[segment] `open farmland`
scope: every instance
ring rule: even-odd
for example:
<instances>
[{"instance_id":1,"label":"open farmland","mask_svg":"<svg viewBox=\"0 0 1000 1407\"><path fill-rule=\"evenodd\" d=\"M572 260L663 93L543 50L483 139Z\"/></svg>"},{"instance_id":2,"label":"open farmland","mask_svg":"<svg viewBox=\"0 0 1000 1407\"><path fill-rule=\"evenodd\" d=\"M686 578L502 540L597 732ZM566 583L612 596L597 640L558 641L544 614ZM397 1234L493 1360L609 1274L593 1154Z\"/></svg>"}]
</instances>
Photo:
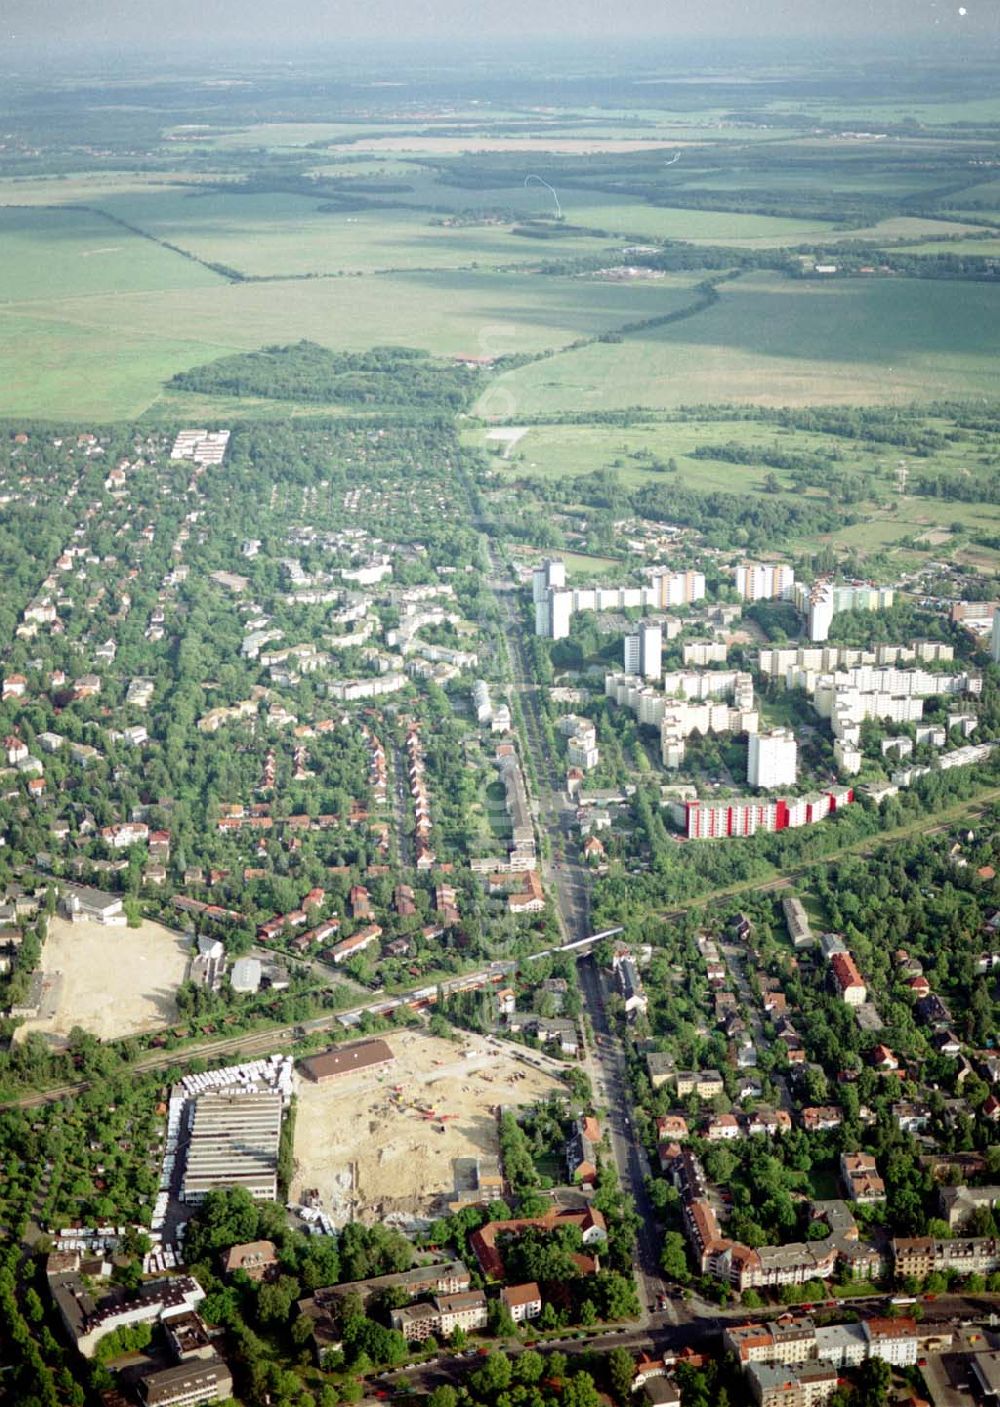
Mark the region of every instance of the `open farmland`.
<instances>
[{"instance_id":1,"label":"open farmland","mask_svg":"<svg viewBox=\"0 0 1000 1407\"><path fill-rule=\"evenodd\" d=\"M186 973L191 949L187 940L158 923L144 920L138 928L109 927L89 922L72 923L54 916L49 925L40 968L45 986L40 1016L26 1021L18 1030L19 1039L35 1032L60 1042L77 1026L104 1041L164 1028L177 1018L175 994Z\"/></svg>"},{"instance_id":2,"label":"open farmland","mask_svg":"<svg viewBox=\"0 0 1000 1407\"><path fill-rule=\"evenodd\" d=\"M840 549L856 551L863 556L890 549L895 557L913 559L913 549L918 549L925 556L944 557L991 572L1000 569L1000 554L995 547L976 543L978 537L1000 538L1000 505L968 503L911 495L888 495L880 504L862 504L857 521L820 540ZM815 542L793 541L788 545L795 551L815 546ZM913 548L898 545L912 542Z\"/></svg>"},{"instance_id":3,"label":"open farmland","mask_svg":"<svg viewBox=\"0 0 1000 1407\"><path fill-rule=\"evenodd\" d=\"M665 408L727 400L765 405L868 404L993 394L1000 319L1000 290L991 285L902 280L885 281L841 280L825 284L754 273L722 288L716 305L682 322L633 334L614 344L596 344L514 370L499 381L509 395L509 416L529 416L560 411L605 411L635 406Z\"/></svg>"},{"instance_id":4,"label":"open farmland","mask_svg":"<svg viewBox=\"0 0 1000 1407\"><path fill-rule=\"evenodd\" d=\"M197 172L162 171L155 174L138 171L121 172L94 170L56 177L42 175L16 178L0 176L0 208L14 210L30 207L67 207L74 210L86 206L103 207L106 201L118 197L156 192L166 195L177 191L177 187L195 188L202 178Z\"/></svg>"},{"instance_id":5,"label":"open farmland","mask_svg":"<svg viewBox=\"0 0 1000 1407\"><path fill-rule=\"evenodd\" d=\"M522 153L552 152L561 154L586 155L597 153L622 154L652 149L675 148L684 144L654 137L630 139L591 137L571 137L542 134L530 137L501 137L475 132L460 136L390 135L361 138L351 144L351 150L363 152L412 153L441 156L453 155L465 152Z\"/></svg>"},{"instance_id":6,"label":"open farmland","mask_svg":"<svg viewBox=\"0 0 1000 1407\"><path fill-rule=\"evenodd\" d=\"M902 251L916 255L971 255L983 258L997 258L1000 254L1000 237L945 240L940 241L930 240L915 245L902 247Z\"/></svg>"},{"instance_id":7,"label":"open farmland","mask_svg":"<svg viewBox=\"0 0 1000 1407\"><path fill-rule=\"evenodd\" d=\"M96 295L123 295L136 292L199 289L223 283L218 274L120 226L92 210L67 207L53 209L0 207L0 305L38 298L83 298Z\"/></svg>"},{"instance_id":8,"label":"open farmland","mask_svg":"<svg viewBox=\"0 0 1000 1407\"><path fill-rule=\"evenodd\" d=\"M291 1200L299 1200L307 1189L317 1189L321 1203L338 1223L351 1218L373 1223L391 1212L427 1214L438 1199L455 1192L457 1161L498 1156L496 1107L529 1104L563 1087L558 1079L534 1067L535 1053L461 1032L455 1043L408 1030L387 1038L395 1056L394 1063L318 1085L299 1077ZM423 1117L422 1110L448 1116L443 1123Z\"/></svg>"},{"instance_id":9,"label":"open farmland","mask_svg":"<svg viewBox=\"0 0 1000 1407\"><path fill-rule=\"evenodd\" d=\"M153 193L108 200L105 207L116 216L207 261L230 267L250 277L293 277L403 269L454 268L478 264L488 267L537 261L543 253L566 257L594 252L594 239L567 233L541 247L537 241L516 237L503 225L449 227L435 222L431 213L411 207L327 208L318 197L276 193L250 194L213 191L205 194ZM339 188L350 194L349 183L341 182ZM531 210L530 199L521 203Z\"/></svg>"},{"instance_id":10,"label":"open farmland","mask_svg":"<svg viewBox=\"0 0 1000 1407\"><path fill-rule=\"evenodd\" d=\"M749 266L737 283L722 286L718 304L681 323L581 349L508 373L479 408L488 419L725 401L783 404L892 401L992 394L996 292L980 268L971 281L791 283L778 272L795 249L830 252L854 241L905 255L995 257L997 239L977 236L994 205L988 138L956 123L996 124L996 104L978 71L958 101L944 80L905 97L868 83L835 104L792 75L777 86L721 74L629 77L627 88L546 90L545 101L427 96L418 113L393 90L307 101L282 79L249 95L237 86L207 107L159 106L156 89L135 85L132 123L140 121L148 159L87 160L78 150L76 126L98 120L97 151L118 133L113 107L90 106L69 124L74 159L36 167L0 153L0 367L6 412L19 416L119 419L140 414L260 415L260 405L177 398L163 389L172 374L225 353L306 338L340 350L402 343L445 355L522 356L550 352L683 307L707 268ZM587 275L634 258L622 246L663 244L681 256L666 278L609 283ZM881 122L906 126L882 141ZM316 414L309 404L286 407L293 414Z\"/></svg>"},{"instance_id":11,"label":"open farmland","mask_svg":"<svg viewBox=\"0 0 1000 1407\"><path fill-rule=\"evenodd\" d=\"M826 240L833 228L827 221L796 219L722 210L694 210L675 207L658 208L647 204L604 197L596 200L590 191L562 193L561 201L568 221L585 227L606 230L627 237L655 240L675 239L700 244L719 244L739 248L775 248L805 242Z\"/></svg>"},{"instance_id":12,"label":"open farmland","mask_svg":"<svg viewBox=\"0 0 1000 1407\"><path fill-rule=\"evenodd\" d=\"M497 355L544 352L640 318L673 312L693 301L691 274L645 286L587 283L567 278L534 279L529 286L518 275L458 271L365 278L223 284L193 292L143 293L29 301L0 306L0 373L8 412L24 415L121 418L140 414L163 396L163 383L173 374L227 353L305 338L336 349L361 350L380 344L409 345L444 355ZM174 396L166 396L164 407L185 415Z\"/></svg>"}]
</instances>

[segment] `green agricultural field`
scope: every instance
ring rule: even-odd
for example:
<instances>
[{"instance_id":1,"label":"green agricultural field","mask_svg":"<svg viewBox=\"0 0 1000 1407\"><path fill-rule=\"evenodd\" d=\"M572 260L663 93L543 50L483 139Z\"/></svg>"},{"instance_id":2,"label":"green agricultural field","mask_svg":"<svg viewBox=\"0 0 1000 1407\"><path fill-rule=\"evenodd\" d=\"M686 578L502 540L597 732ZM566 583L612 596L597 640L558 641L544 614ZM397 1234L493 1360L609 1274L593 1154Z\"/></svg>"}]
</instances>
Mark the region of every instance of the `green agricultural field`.
<instances>
[{"instance_id":1,"label":"green agricultural field","mask_svg":"<svg viewBox=\"0 0 1000 1407\"><path fill-rule=\"evenodd\" d=\"M478 265L497 267L519 263L537 263L541 258L589 256L602 248L595 239L567 234L545 242L513 236L507 226L472 226L456 229L432 223L434 216L427 211L387 206L360 210L322 210L322 198L275 193L250 195L213 192L126 197L107 201L107 208L122 219L211 263L225 265L253 278L294 277L404 269L457 268Z\"/></svg>"},{"instance_id":2,"label":"green agricultural field","mask_svg":"<svg viewBox=\"0 0 1000 1407\"><path fill-rule=\"evenodd\" d=\"M995 237L982 239L934 240L914 245L901 247L901 252L917 255L948 254L979 256L985 258L996 258L1000 251L1000 230Z\"/></svg>"},{"instance_id":3,"label":"green agricultural field","mask_svg":"<svg viewBox=\"0 0 1000 1407\"><path fill-rule=\"evenodd\" d=\"M984 228L974 223L903 216L887 217L874 225L842 231L837 236L838 241L862 240L868 243L880 243L896 248L902 241L913 240L944 241L974 233ZM927 245L918 245L918 249L931 247Z\"/></svg>"},{"instance_id":4,"label":"green agricultural field","mask_svg":"<svg viewBox=\"0 0 1000 1407\"><path fill-rule=\"evenodd\" d=\"M162 171L157 173L89 171L60 176L0 177L0 207L102 205L107 199L130 194L176 194L179 188L194 188L209 177L196 172Z\"/></svg>"},{"instance_id":5,"label":"green agricultural field","mask_svg":"<svg viewBox=\"0 0 1000 1407\"><path fill-rule=\"evenodd\" d=\"M956 206L962 205L970 201L980 202L993 207L1000 207L1000 180L991 180L968 186L952 197Z\"/></svg>"},{"instance_id":6,"label":"green agricultural field","mask_svg":"<svg viewBox=\"0 0 1000 1407\"><path fill-rule=\"evenodd\" d=\"M301 96L283 83L255 97L235 90L216 103L167 104L135 87L135 112L143 114L144 171L102 164L67 126L61 163L22 168L64 173L0 178L0 367L6 408L19 415L266 415L266 403L168 394L162 384L176 371L229 352L304 338L335 348L361 349L379 342L406 343L446 355L556 354L487 381L478 410L494 425L570 410L661 409L716 400L773 403L871 402L994 393L990 359L996 350L997 290L983 283L799 283L761 272L722 287L719 304L686 320L601 344L590 339L688 306L699 273L629 284L533 274L540 262L617 259L622 243L669 239L762 251L861 239L914 251L996 254L1000 238L968 239L978 224L974 211L932 221L898 203L907 195L968 179L968 199L992 199L997 182L979 165L982 137L960 141L955 122L984 123L1000 118L981 74L972 73L963 101L945 102L947 84L931 85L919 99L859 86L860 99L836 106L789 74L780 89L715 73L692 85L653 72L600 100L592 88L564 107L427 100L417 111L401 94L375 92L341 103ZM447 227L443 215L501 207L521 216L550 214L555 200L539 183L523 184L536 165L553 180L567 221L546 240L515 235L508 224ZM679 482L758 487L759 471L691 459L678 447ZM644 199L727 191L784 215L657 206ZM817 132L817 119L877 130L896 113L923 123L921 131L878 143ZM265 190L316 174L334 194L382 202L369 209L322 209L332 196ZM560 450L529 437L503 467L517 473L534 454L535 472L548 473ZM86 105L78 118L97 151L116 140L116 119ZM874 212L863 229L837 218L831 192L843 192L845 208ZM649 471L626 456L621 475L641 483ZM103 219L95 208L126 221L151 239ZM18 173L20 158L0 153L3 170ZM207 265L238 271L245 282L231 282ZM449 185L449 164L473 185ZM608 232L596 238L572 232L573 225Z\"/></svg>"},{"instance_id":7,"label":"green agricultural field","mask_svg":"<svg viewBox=\"0 0 1000 1407\"><path fill-rule=\"evenodd\" d=\"M0 209L0 303L8 304L38 298L81 298L94 295L126 295L138 292L205 288L221 284L219 276L192 262L97 215L74 209Z\"/></svg>"},{"instance_id":8,"label":"green agricultural field","mask_svg":"<svg viewBox=\"0 0 1000 1407\"><path fill-rule=\"evenodd\" d=\"M933 188L937 180L933 173L903 171L896 173L885 171L873 172L857 169L845 163L819 163L812 168L785 170L778 168L768 170L765 177L753 169L741 168L737 163L732 173L720 173L708 170L699 172L688 180L680 179L677 184L684 193L696 194L702 191L742 191L765 185L767 191L787 195L835 192L844 195L855 193L883 198L888 195L898 197Z\"/></svg>"},{"instance_id":9,"label":"green agricultural field","mask_svg":"<svg viewBox=\"0 0 1000 1407\"><path fill-rule=\"evenodd\" d=\"M247 122L227 127L214 124L184 124L168 129L170 141L185 140L193 137L226 147L247 147L266 150L276 150L328 143L349 142L378 134L395 135L408 132L411 128L392 121L377 118L338 122L296 121ZM523 120L523 115L500 107L490 108L488 120L477 108L453 108L449 105L447 117L440 120L447 129L458 122L487 131L509 119ZM412 124L412 131L433 129L434 122L432 118Z\"/></svg>"},{"instance_id":10,"label":"green agricultural field","mask_svg":"<svg viewBox=\"0 0 1000 1407\"><path fill-rule=\"evenodd\" d=\"M842 125L845 130L863 128L876 132L880 130L880 124L915 121L927 127L949 127L955 124L977 124L994 125L1000 122L1000 105L995 98L978 98L941 101L915 96L904 101L888 98L876 98L852 100L841 98L835 104L809 98L795 101L794 110L799 113L807 113L817 120ZM781 115L790 106L785 100L767 104L770 112Z\"/></svg>"},{"instance_id":11,"label":"green agricultural field","mask_svg":"<svg viewBox=\"0 0 1000 1407\"><path fill-rule=\"evenodd\" d=\"M653 205L576 185L562 185L556 182L558 199L567 223L608 232L617 237L649 240L676 239L704 244L718 243L733 247L766 248L838 237L834 224L820 219L797 219L724 211L707 211ZM469 187L449 184L414 162L409 172L395 177L413 188L407 192L386 195L384 199L428 206L443 211L472 211L499 208L514 210L522 217L548 218L555 210L552 194L539 184L510 183L508 167L498 169L498 185ZM576 242L569 235L539 247L560 255ZM350 168L335 173L344 179L344 191L350 191ZM918 237L922 230L909 231L910 237Z\"/></svg>"},{"instance_id":12,"label":"green agricultural field","mask_svg":"<svg viewBox=\"0 0 1000 1407\"><path fill-rule=\"evenodd\" d=\"M400 202L407 206L420 205L430 207L428 218L446 218L451 212L486 211L498 208L509 209L522 218L548 217L554 209L551 194L536 184L508 183L509 172L498 178L501 184L482 188L471 188L442 181L434 171L416 160L398 163L380 163L381 167L395 173L391 179L410 186L412 190L379 196L376 191L368 191L371 197ZM328 171L342 181L343 191L349 192L356 167L341 167Z\"/></svg>"},{"instance_id":13,"label":"green agricultural field","mask_svg":"<svg viewBox=\"0 0 1000 1407\"><path fill-rule=\"evenodd\" d=\"M407 161L391 161L380 159L366 160L346 153L338 155L338 148L334 147L328 150L316 151L315 157L317 164L308 168L308 174L314 176L360 180L367 182L374 180L397 182L408 181L422 172L421 164Z\"/></svg>"},{"instance_id":14,"label":"green agricultural field","mask_svg":"<svg viewBox=\"0 0 1000 1407\"><path fill-rule=\"evenodd\" d=\"M171 142L187 147L209 147L222 150L247 148L273 150L304 147L316 143L331 142L358 131L356 126L345 123L274 122L223 127L212 124L183 124L167 129L164 135Z\"/></svg>"},{"instance_id":15,"label":"green agricultural field","mask_svg":"<svg viewBox=\"0 0 1000 1407\"><path fill-rule=\"evenodd\" d=\"M717 211L652 206L639 202L622 200L588 191L563 190L558 197L568 222L650 240L676 239L699 244L721 244L734 247L775 248L823 239L835 230L830 222L818 219L795 219L737 212Z\"/></svg>"},{"instance_id":16,"label":"green agricultural field","mask_svg":"<svg viewBox=\"0 0 1000 1407\"><path fill-rule=\"evenodd\" d=\"M380 344L410 345L445 355L497 356L555 349L639 318L675 311L691 302L691 275L643 287L480 272L446 273L235 284L214 280L204 288L40 300L0 305L0 377L7 414L40 416L77 415L98 419L138 415L161 399L163 384L172 374L224 354L304 338L335 348L361 350ZM502 414L506 403L502 392L494 407ZM176 410L178 397L170 396L165 403Z\"/></svg>"},{"instance_id":17,"label":"green agricultural field","mask_svg":"<svg viewBox=\"0 0 1000 1407\"><path fill-rule=\"evenodd\" d=\"M925 555L937 557L954 555L948 533L953 524L962 524L966 531L1000 535L1000 509L997 505L958 503L932 498L904 496L890 499L884 507L867 507L857 523L834 534L830 540L837 546L867 552L875 552L899 543L903 539L914 538L917 542L917 549ZM992 571L1000 565L1000 555L994 549L976 547L959 549L959 557L975 556Z\"/></svg>"},{"instance_id":18,"label":"green agricultural field","mask_svg":"<svg viewBox=\"0 0 1000 1407\"><path fill-rule=\"evenodd\" d=\"M213 353L207 341L183 341L179 332L172 337L128 320L135 307L132 298L122 295L115 319L105 326L23 315L0 307L0 395L5 416L64 420L84 423L134 418L152 401L163 382L179 368L197 364ZM233 350L229 344L214 344L215 356ZM169 306L169 299L162 294L161 306ZM77 300L90 304L99 300Z\"/></svg>"},{"instance_id":19,"label":"green agricultural field","mask_svg":"<svg viewBox=\"0 0 1000 1407\"><path fill-rule=\"evenodd\" d=\"M754 273L722 288L719 303L690 319L630 336L619 343L594 345L512 371L499 380L509 399L508 419L562 411L599 411L636 406L666 408L728 400L766 405L899 402L996 394L995 362L1000 324L1000 289L992 285L904 280L813 282Z\"/></svg>"}]
</instances>

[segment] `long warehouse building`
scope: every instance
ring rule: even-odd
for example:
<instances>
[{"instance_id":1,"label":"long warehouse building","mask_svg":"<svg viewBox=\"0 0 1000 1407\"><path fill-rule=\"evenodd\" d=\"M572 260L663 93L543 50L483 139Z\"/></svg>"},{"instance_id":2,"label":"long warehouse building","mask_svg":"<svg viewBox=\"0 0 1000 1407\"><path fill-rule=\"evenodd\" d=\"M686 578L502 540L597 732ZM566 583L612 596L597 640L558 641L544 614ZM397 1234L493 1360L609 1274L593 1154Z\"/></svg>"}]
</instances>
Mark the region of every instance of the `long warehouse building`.
<instances>
[{"instance_id":1,"label":"long warehouse building","mask_svg":"<svg viewBox=\"0 0 1000 1407\"><path fill-rule=\"evenodd\" d=\"M277 1193L277 1171L282 1115L281 1093L261 1092L238 1094L207 1092L194 1101L192 1125L181 1196L188 1203L200 1203L210 1191L220 1188L244 1187L256 1200L275 1200Z\"/></svg>"}]
</instances>

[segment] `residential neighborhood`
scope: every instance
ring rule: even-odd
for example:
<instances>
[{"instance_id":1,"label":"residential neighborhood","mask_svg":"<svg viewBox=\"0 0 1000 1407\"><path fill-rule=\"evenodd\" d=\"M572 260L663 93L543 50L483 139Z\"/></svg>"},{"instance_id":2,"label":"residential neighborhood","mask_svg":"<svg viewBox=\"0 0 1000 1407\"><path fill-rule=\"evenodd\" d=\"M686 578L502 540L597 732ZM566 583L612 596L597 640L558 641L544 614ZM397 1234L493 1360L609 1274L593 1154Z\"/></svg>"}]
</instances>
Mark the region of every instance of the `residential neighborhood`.
<instances>
[{"instance_id":1,"label":"residential neighborhood","mask_svg":"<svg viewBox=\"0 0 1000 1407\"><path fill-rule=\"evenodd\" d=\"M253 1368L257 1340L325 1385L376 1398L409 1373L432 1394L468 1354L559 1352L578 1335L613 1354L630 1399L686 1403L696 1383L724 1383L730 1401L836 1403L874 1378L992 1382L997 1342L975 1299L1000 1293L998 992L998 832L987 790L1000 717L992 646L930 608L898 616L893 585L799 580L791 563L754 560L634 517L613 528L622 554L577 587L566 559L474 531L466 503L415 461L407 430L315 432L356 465L349 478L286 477L230 521L222 505L255 472L233 431L40 444L62 493L65 529L20 609L4 655L0 961L12 1110L53 1137L57 1090L116 1087L108 1133L93 1110L14 1184L35 1189L40 1304L68 1353L101 1366L103 1403L243 1400L254 1371L277 1392L279 1369ZM801 644L768 643L765 606L796 626ZM484 471L483 502L503 501Z\"/></svg>"}]
</instances>

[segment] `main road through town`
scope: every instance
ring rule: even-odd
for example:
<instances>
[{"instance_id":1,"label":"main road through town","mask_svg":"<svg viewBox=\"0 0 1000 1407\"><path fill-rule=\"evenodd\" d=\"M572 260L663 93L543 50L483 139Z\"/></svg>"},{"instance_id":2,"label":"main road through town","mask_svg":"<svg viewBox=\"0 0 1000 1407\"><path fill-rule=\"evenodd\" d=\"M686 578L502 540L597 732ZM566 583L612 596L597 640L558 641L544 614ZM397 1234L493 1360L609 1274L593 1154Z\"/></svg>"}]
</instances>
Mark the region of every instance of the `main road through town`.
<instances>
[{"instance_id":1,"label":"main road through town","mask_svg":"<svg viewBox=\"0 0 1000 1407\"><path fill-rule=\"evenodd\" d=\"M492 544L487 546L490 564L489 583L496 599L511 672L512 691L519 702L524 726L524 744L534 777L532 803L542 846L541 872L547 892L553 896L565 942L574 942L589 935L589 888L587 871L580 860L574 806L563 785L561 760L553 756L540 715L539 687L532 673L520 610L519 588L504 569ZM593 1039L587 1039L586 1064L597 1107L604 1110L604 1130L615 1162L622 1190L632 1199L640 1222L636 1248L635 1272L643 1324L655 1313L676 1325L679 1318L675 1302L666 1297L666 1287L659 1271L660 1238L656 1214L646 1189L649 1168L646 1154L635 1133L624 1050L606 1015L603 975L589 952L578 962L581 989Z\"/></svg>"},{"instance_id":2,"label":"main road through town","mask_svg":"<svg viewBox=\"0 0 1000 1407\"><path fill-rule=\"evenodd\" d=\"M558 1351L571 1358L623 1346L634 1354L671 1355L685 1348L718 1353L724 1329L735 1322L764 1322L777 1316L776 1307L748 1311L737 1305L725 1310L705 1304L698 1319L679 1325L668 1324L664 1316L657 1316L646 1326L603 1327L540 1339L536 1344L507 1340L503 1352L514 1357L533 1345L544 1355ZM461 1353L443 1352L423 1362L379 1374L371 1385L395 1390L407 1383L411 1390L428 1392L443 1383L459 1384L465 1379L480 1350L471 1349ZM921 1331L957 1334L960 1327L991 1327L1000 1304L1000 1296L980 1295L944 1295L936 1302L922 1304ZM891 1307L887 1296L873 1296L844 1304L862 1318L886 1314ZM783 1311L797 1318L808 1318L808 1311L800 1308ZM928 1357L931 1365L941 1362L936 1355Z\"/></svg>"}]
</instances>

